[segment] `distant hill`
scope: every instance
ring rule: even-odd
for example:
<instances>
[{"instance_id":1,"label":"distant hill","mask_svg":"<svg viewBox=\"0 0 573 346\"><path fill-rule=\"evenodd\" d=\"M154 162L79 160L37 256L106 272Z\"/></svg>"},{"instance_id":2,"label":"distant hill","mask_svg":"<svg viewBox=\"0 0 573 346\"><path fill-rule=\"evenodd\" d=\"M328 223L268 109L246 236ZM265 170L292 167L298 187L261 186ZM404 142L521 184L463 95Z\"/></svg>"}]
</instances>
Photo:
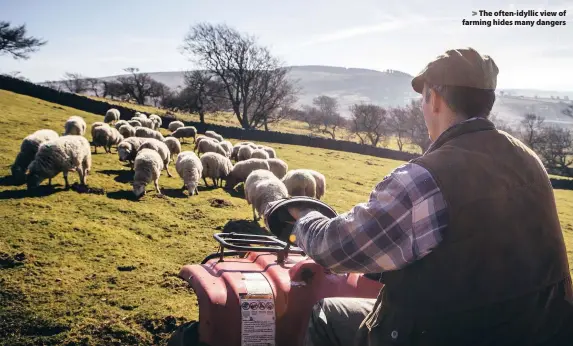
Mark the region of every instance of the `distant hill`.
<instances>
[{"instance_id":1,"label":"distant hill","mask_svg":"<svg viewBox=\"0 0 573 346\"><path fill-rule=\"evenodd\" d=\"M289 76L292 80L297 82L301 89L299 96L299 105L310 104L313 98L319 95L326 95L337 98L340 104L340 111L345 116L349 116L348 106L358 102L370 102L384 106L403 106L420 96L411 89L411 82L412 76L406 73L392 70L380 71L365 69L324 66L292 66ZM504 94L499 94L493 110L502 119L509 122L519 121L529 111L546 117L547 122L573 127L573 119L566 116L560 112L572 101L565 100L566 97L573 99L573 92L562 92L526 89L508 89L500 91ZM184 85L183 72L153 72L148 75L174 89ZM112 80L119 76L102 77L101 80ZM555 101L551 96L561 98Z\"/></svg>"}]
</instances>

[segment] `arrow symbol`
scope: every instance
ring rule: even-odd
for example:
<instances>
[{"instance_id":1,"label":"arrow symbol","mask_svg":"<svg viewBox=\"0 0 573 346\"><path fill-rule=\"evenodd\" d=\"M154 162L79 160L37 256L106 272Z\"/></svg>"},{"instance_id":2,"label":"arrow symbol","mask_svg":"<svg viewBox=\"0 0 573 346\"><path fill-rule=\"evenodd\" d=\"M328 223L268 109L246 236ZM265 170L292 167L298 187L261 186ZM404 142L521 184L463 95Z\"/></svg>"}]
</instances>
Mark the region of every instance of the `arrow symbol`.
<instances>
[{"instance_id":1,"label":"arrow symbol","mask_svg":"<svg viewBox=\"0 0 573 346\"><path fill-rule=\"evenodd\" d=\"M476 11L472 11L472 16L476 16L477 14L477 12Z\"/></svg>"}]
</instances>

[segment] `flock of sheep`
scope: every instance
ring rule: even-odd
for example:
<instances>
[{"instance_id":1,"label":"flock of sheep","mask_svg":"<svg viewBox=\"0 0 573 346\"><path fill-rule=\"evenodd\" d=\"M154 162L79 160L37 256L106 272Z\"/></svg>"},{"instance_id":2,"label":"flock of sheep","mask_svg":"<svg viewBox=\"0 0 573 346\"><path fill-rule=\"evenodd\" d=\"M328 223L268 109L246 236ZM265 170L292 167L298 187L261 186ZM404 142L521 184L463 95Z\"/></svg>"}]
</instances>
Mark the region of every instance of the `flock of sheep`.
<instances>
[{"instance_id":1,"label":"flock of sheep","mask_svg":"<svg viewBox=\"0 0 573 346\"><path fill-rule=\"evenodd\" d=\"M138 111L130 121L120 120L120 112L116 109L111 109L106 112L103 122L96 122L91 125L92 144L96 154L98 147L103 147L106 153L111 153L112 146L116 146L120 162L129 162L134 174L132 186L134 195L138 198L143 197L147 185L153 182L156 190L160 195L159 180L164 169L168 177L173 177L169 169L170 162L175 159L175 168L190 196L198 193L198 185L201 178L208 187L207 178L211 178L214 186L218 186L232 189L240 183L244 183L245 198L252 207L255 221L272 202L291 196L306 196L320 199L326 191L326 181L323 174L309 169L288 170L287 163L278 158L273 148L249 142L232 143L213 131L206 131L203 136L198 136L194 126L186 126L180 121L172 121L168 127L170 134L164 137L158 130L162 124L162 119L154 113L148 116ZM51 179L62 171L66 188L70 187L67 176L70 171L76 171L80 178L80 183L85 186L87 176L91 169L91 144L85 137L87 126L83 118L73 115L64 123L64 136L59 136L55 131L47 129L38 130L23 139L19 153L12 167L12 176L18 181L26 180L28 189L34 188L47 178L51 186ZM186 138L192 138L195 146L193 151L182 151L180 142Z\"/></svg>"}]
</instances>

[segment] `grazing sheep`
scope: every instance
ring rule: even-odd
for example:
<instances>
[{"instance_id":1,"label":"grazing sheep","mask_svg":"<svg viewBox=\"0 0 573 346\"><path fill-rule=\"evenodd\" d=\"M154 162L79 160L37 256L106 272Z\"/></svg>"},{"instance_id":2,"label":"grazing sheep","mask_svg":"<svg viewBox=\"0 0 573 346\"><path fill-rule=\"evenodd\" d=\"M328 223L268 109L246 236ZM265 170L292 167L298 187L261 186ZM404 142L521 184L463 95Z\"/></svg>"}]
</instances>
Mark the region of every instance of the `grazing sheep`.
<instances>
[{"instance_id":1,"label":"grazing sheep","mask_svg":"<svg viewBox=\"0 0 573 346\"><path fill-rule=\"evenodd\" d=\"M321 173L314 170L308 169L306 170L311 173L315 179L316 185L316 198L319 199L325 194L326 190L326 180L325 176Z\"/></svg>"},{"instance_id":2,"label":"grazing sheep","mask_svg":"<svg viewBox=\"0 0 573 346\"><path fill-rule=\"evenodd\" d=\"M253 150L259 149L259 147L253 143L248 143L250 144L246 144Z\"/></svg>"},{"instance_id":3,"label":"grazing sheep","mask_svg":"<svg viewBox=\"0 0 573 346\"><path fill-rule=\"evenodd\" d=\"M65 130L64 135L78 135L82 136L86 134L85 133L87 127L86 123L83 118L82 118L78 116L71 116L66 122L64 126Z\"/></svg>"},{"instance_id":4,"label":"grazing sheep","mask_svg":"<svg viewBox=\"0 0 573 346\"><path fill-rule=\"evenodd\" d=\"M105 126L99 126L92 129L92 143L94 147L94 154L97 154L97 147L100 146L104 147L105 152L111 152L107 147L111 148L111 143L113 135L111 130L112 128L106 124Z\"/></svg>"},{"instance_id":5,"label":"grazing sheep","mask_svg":"<svg viewBox=\"0 0 573 346\"><path fill-rule=\"evenodd\" d=\"M140 117L146 119L147 119L147 115L144 113L142 113L138 111L136 111L134 117Z\"/></svg>"},{"instance_id":6,"label":"grazing sheep","mask_svg":"<svg viewBox=\"0 0 573 346\"><path fill-rule=\"evenodd\" d=\"M125 162L127 161L130 162L133 171L133 162L141 145L147 139L138 137L129 137L123 141L119 144L117 150L120 161Z\"/></svg>"},{"instance_id":7,"label":"grazing sheep","mask_svg":"<svg viewBox=\"0 0 573 346\"><path fill-rule=\"evenodd\" d=\"M118 109L112 108L107 111L104 118L104 122L107 123L112 123L120 120L120 113Z\"/></svg>"},{"instance_id":8,"label":"grazing sheep","mask_svg":"<svg viewBox=\"0 0 573 346\"><path fill-rule=\"evenodd\" d=\"M158 152L163 161L164 165L164 169L166 170L168 176L171 177L173 176L169 170L169 164L171 160L171 157L169 149L165 143L159 140L151 138L147 138L141 145L139 149L140 150L145 148L152 149Z\"/></svg>"},{"instance_id":9,"label":"grazing sheep","mask_svg":"<svg viewBox=\"0 0 573 346\"><path fill-rule=\"evenodd\" d=\"M253 151L253 149L248 145L244 145L239 148L237 156L237 161L239 162L247 160L251 158Z\"/></svg>"},{"instance_id":10,"label":"grazing sheep","mask_svg":"<svg viewBox=\"0 0 573 346\"><path fill-rule=\"evenodd\" d=\"M142 117L135 117L131 119L137 121L141 124L140 126L154 130L155 129L155 125L153 121L149 119Z\"/></svg>"},{"instance_id":11,"label":"grazing sheep","mask_svg":"<svg viewBox=\"0 0 573 346\"><path fill-rule=\"evenodd\" d=\"M57 139L59 136L55 131L48 129L43 129L34 132L23 139L20 146L20 151L17 155L11 169L12 176L19 182L25 181L26 171L29 165L33 160L41 144L45 142Z\"/></svg>"},{"instance_id":12,"label":"grazing sheep","mask_svg":"<svg viewBox=\"0 0 573 346\"><path fill-rule=\"evenodd\" d=\"M164 142L167 146L169 149L170 153L172 157L177 156L181 151L181 145L178 139L173 137L165 137Z\"/></svg>"},{"instance_id":13,"label":"grazing sheep","mask_svg":"<svg viewBox=\"0 0 573 346\"><path fill-rule=\"evenodd\" d=\"M156 129L156 130L160 128L162 124L162 118L155 114L150 114L149 116L149 120L151 120L154 124L154 129Z\"/></svg>"},{"instance_id":14,"label":"grazing sheep","mask_svg":"<svg viewBox=\"0 0 573 346\"><path fill-rule=\"evenodd\" d=\"M256 149L255 151L254 149L250 157L253 158L265 159L265 160L269 158L269 156L267 152L265 150L261 149Z\"/></svg>"},{"instance_id":15,"label":"grazing sheep","mask_svg":"<svg viewBox=\"0 0 573 346\"><path fill-rule=\"evenodd\" d=\"M134 165L135 175L134 173L133 192L136 198L140 198L146 193L145 188L147 184L153 181L158 194L161 194L159 186L159 178L161 174L161 171L164 167L163 161L158 152L154 150L146 148L142 148L137 154Z\"/></svg>"},{"instance_id":16,"label":"grazing sheep","mask_svg":"<svg viewBox=\"0 0 573 346\"><path fill-rule=\"evenodd\" d=\"M205 134L205 136L215 139L219 142L221 142L225 139L222 136L217 133L213 131L206 131Z\"/></svg>"},{"instance_id":17,"label":"grazing sheep","mask_svg":"<svg viewBox=\"0 0 573 346\"><path fill-rule=\"evenodd\" d=\"M145 127L138 127L140 128L136 128L136 134L135 132L136 137L149 138L153 138L158 140L163 141L165 140L164 136L158 131L153 130Z\"/></svg>"},{"instance_id":18,"label":"grazing sheep","mask_svg":"<svg viewBox=\"0 0 573 346\"><path fill-rule=\"evenodd\" d=\"M256 221L263 215L269 204L278 200L283 199L288 197L288 191L284 183L271 172L267 170L258 169L250 173L246 180L244 185L245 195L248 204L252 205L253 213L253 220ZM259 217L256 216L258 212Z\"/></svg>"},{"instance_id":19,"label":"grazing sheep","mask_svg":"<svg viewBox=\"0 0 573 346\"><path fill-rule=\"evenodd\" d=\"M197 150L199 146L199 143L203 140L209 139L213 139L212 138L204 136L200 135L202 136L198 136L195 141L194 151L198 151Z\"/></svg>"},{"instance_id":20,"label":"grazing sheep","mask_svg":"<svg viewBox=\"0 0 573 346\"><path fill-rule=\"evenodd\" d=\"M303 169L289 170L286 175L281 179L287 188L290 196L305 196L314 198L316 195L316 182L312 174L307 170Z\"/></svg>"},{"instance_id":21,"label":"grazing sheep","mask_svg":"<svg viewBox=\"0 0 573 346\"><path fill-rule=\"evenodd\" d=\"M238 184L245 181L248 176L251 172L255 170L260 169L270 170L269 165L266 160L258 159L250 159L243 161L239 162L233 166L233 168L229 174L226 178L226 189L232 189Z\"/></svg>"},{"instance_id":22,"label":"grazing sheep","mask_svg":"<svg viewBox=\"0 0 573 346\"><path fill-rule=\"evenodd\" d=\"M212 178L214 186L222 186L222 182L227 176L232 171L233 165L229 159L225 156L214 152L208 152L201 156L200 160L201 160L203 167L202 175L205 185L208 186L206 178Z\"/></svg>"},{"instance_id":23,"label":"grazing sheep","mask_svg":"<svg viewBox=\"0 0 573 346\"><path fill-rule=\"evenodd\" d=\"M41 144L35 157L28 167L29 171L27 178L27 189L38 187L44 179L48 179L51 186L51 179L62 172L64 177L66 190L70 187L68 180L68 171L76 170L79 175L81 184L85 186L87 176L91 168L91 150L89 142L85 137L77 135L68 135L45 142Z\"/></svg>"},{"instance_id":24,"label":"grazing sheep","mask_svg":"<svg viewBox=\"0 0 573 346\"><path fill-rule=\"evenodd\" d=\"M185 126L183 127L177 128L175 131L170 134L170 136L180 139L182 139L182 142L184 142L184 138L187 138L192 137L194 143L197 133L197 131L195 127L191 126Z\"/></svg>"},{"instance_id":25,"label":"grazing sheep","mask_svg":"<svg viewBox=\"0 0 573 346\"><path fill-rule=\"evenodd\" d=\"M286 174L288 170L288 166L287 163L280 159L276 158L270 158L266 160L269 164L270 170L277 178L282 179Z\"/></svg>"},{"instance_id":26,"label":"grazing sheep","mask_svg":"<svg viewBox=\"0 0 573 346\"><path fill-rule=\"evenodd\" d=\"M121 126L120 126L118 130L121 135L125 138L134 137L136 136L136 128L127 123Z\"/></svg>"},{"instance_id":27,"label":"grazing sheep","mask_svg":"<svg viewBox=\"0 0 573 346\"><path fill-rule=\"evenodd\" d=\"M93 122L91 126L91 136L93 141L94 133L95 129L100 126L110 126L106 123L102 122Z\"/></svg>"},{"instance_id":28,"label":"grazing sheep","mask_svg":"<svg viewBox=\"0 0 573 346\"><path fill-rule=\"evenodd\" d=\"M270 159L271 158L276 158L277 156L275 150L273 148L266 146L264 146L263 145L262 150L266 151Z\"/></svg>"},{"instance_id":29,"label":"grazing sheep","mask_svg":"<svg viewBox=\"0 0 573 346\"><path fill-rule=\"evenodd\" d=\"M114 125L114 126L118 131L120 127L124 125L128 125L128 122L125 120L121 120L117 121Z\"/></svg>"},{"instance_id":30,"label":"grazing sheep","mask_svg":"<svg viewBox=\"0 0 573 346\"><path fill-rule=\"evenodd\" d=\"M215 152L224 156L226 156L226 152L224 148L216 140L210 139L209 140L205 139L200 142L198 148L198 155L209 152Z\"/></svg>"},{"instance_id":31,"label":"grazing sheep","mask_svg":"<svg viewBox=\"0 0 573 346\"><path fill-rule=\"evenodd\" d=\"M168 126L168 130L172 132L176 130L181 127L183 127L185 126L183 122L179 121L171 121Z\"/></svg>"},{"instance_id":32,"label":"grazing sheep","mask_svg":"<svg viewBox=\"0 0 573 346\"><path fill-rule=\"evenodd\" d=\"M127 121L128 124L135 128L136 127L141 127L142 125L140 121L136 119L134 119L132 118L131 120Z\"/></svg>"},{"instance_id":33,"label":"grazing sheep","mask_svg":"<svg viewBox=\"0 0 573 346\"><path fill-rule=\"evenodd\" d=\"M202 162L194 152L190 151L184 151L179 154L175 165L177 173L182 179L184 184L182 188L183 189L187 188L189 195L191 196L198 193L198 183L201 178L203 170L203 166Z\"/></svg>"},{"instance_id":34,"label":"grazing sheep","mask_svg":"<svg viewBox=\"0 0 573 346\"><path fill-rule=\"evenodd\" d=\"M229 158L232 152L233 148L233 146L231 142L227 140L225 140L219 143L223 148L226 152L227 155L225 155Z\"/></svg>"}]
</instances>

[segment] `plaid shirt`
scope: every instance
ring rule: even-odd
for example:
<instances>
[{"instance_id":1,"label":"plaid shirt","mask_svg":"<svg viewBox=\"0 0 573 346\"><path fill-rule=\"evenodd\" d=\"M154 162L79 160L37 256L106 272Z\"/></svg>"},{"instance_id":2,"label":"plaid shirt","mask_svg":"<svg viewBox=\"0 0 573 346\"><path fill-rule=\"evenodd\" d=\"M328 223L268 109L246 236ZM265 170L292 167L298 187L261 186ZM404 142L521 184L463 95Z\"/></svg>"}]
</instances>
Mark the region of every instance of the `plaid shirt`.
<instances>
[{"instance_id":1,"label":"plaid shirt","mask_svg":"<svg viewBox=\"0 0 573 346\"><path fill-rule=\"evenodd\" d=\"M368 202L358 204L351 210L334 218L330 219L316 211L312 211L302 217L296 222L293 232L297 240L297 245L319 264L337 273L353 272L358 273L378 273L400 269L413 262L422 258L441 242L443 230L447 227L448 215L445 201L435 181L429 172L420 166L412 163L407 163L397 168L379 183L372 192Z\"/></svg>"}]
</instances>

